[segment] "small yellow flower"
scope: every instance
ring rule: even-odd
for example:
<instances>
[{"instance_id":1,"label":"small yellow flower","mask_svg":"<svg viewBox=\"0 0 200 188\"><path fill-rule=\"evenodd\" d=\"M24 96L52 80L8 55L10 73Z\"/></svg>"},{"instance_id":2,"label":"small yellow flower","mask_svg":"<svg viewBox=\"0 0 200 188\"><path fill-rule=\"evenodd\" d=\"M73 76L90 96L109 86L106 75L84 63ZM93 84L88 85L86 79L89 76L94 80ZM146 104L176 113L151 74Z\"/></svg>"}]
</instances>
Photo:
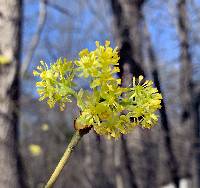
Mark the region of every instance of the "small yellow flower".
<instances>
[{"instance_id":1,"label":"small yellow flower","mask_svg":"<svg viewBox=\"0 0 200 188\"><path fill-rule=\"evenodd\" d=\"M11 60L6 56L0 55L0 64L10 64L11 62Z\"/></svg>"},{"instance_id":2,"label":"small yellow flower","mask_svg":"<svg viewBox=\"0 0 200 188\"><path fill-rule=\"evenodd\" d=\"M42 149L40 145L32 144L29 145L29 150L32 156L36 157L40 155L41 155L42 151Z\"/></svg>"},{"instance_id":3,"label":"small yellow flower","mask_svg":"<svg viewBox=\"0 0 200 188\"><path fill-rule=\"evenodd\" d=\"M41 66L37 66L37 70L33 71L34 76L39 76L41 80L42 81L36 82L36 86L37 86L41 101L47 98L47 102L51 109L52 108L53 108L57 102L59 105L61 110L64 110L66 102L71 102L71 98L75 93L75 92L72 88L75 84L73 83L74 75L73 65L71 61L68 61L65 59L62 60L61 58L57 60L55 64L50 64L50 68L45 62L41 61Z\"/></svg>"},{"instance_id":4,"label":"small yellow flower","mask_svg":"<svg viewBox=\"0 0 200 188\"><path fill-rule=\"evenodd\" d=\"M42 132L43 130L45 132L49 130L49 125L45 123L41 125Z\"/></svg>"}]
</instances>

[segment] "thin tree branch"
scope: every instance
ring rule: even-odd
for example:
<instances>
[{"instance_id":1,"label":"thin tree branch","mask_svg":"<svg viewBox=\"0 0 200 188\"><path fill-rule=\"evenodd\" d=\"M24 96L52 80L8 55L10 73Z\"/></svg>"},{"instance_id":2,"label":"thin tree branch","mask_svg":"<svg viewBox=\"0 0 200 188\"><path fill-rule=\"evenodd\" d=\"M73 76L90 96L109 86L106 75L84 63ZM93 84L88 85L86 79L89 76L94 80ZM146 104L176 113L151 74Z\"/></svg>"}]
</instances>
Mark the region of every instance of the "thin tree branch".
<instances>
[{"instance_id":1,"label":"thin tree branch","mask_svg":"<svg viewBox=\"0 0 200 188\"><path fill-rule=\"evenodd\" d=\"M47 0L46 5L52 8L65 15L68 16L72 17L72 14L66 9L58 5L51 2L48 2Z\"/></svg>"},{"instance_id":2,"label":"thin tree branch","mask_svg":"<svg viewBox=\"0 0 200 188\"><path fill-rule=\"evenodd\" d=\"M71 155L73 151L73 150L78 144L82 137L90 131L91 127L89 128L88 128L81 130L77 130L74 134L72 138L63 155L61 159L56 167L56 168L50 178L45 186L45 188L50 188L54 185L58 178L66 163L68 162Z\"/></svg>"},{"instance_id":3,"label":"thin tree branch","mask_svg":"<svg viewBox=\"0 0 200 188\"><path fill-rule=\"evenodd\" d=\"M24 61L22 65L21 72L21 77L22 79L27 70L30 64L33 57L35 51L39 43L41 36L41 34L43 30L46 20L47 14L47 8L46 6L47 0L40 0L39 16L38 18L37 29L31 40L31 41L28 52L27 53L25 57Z\"/></svg>"},{"instance_id":4,"label":"thin tree branch","mask_svg":"<svg viewBox=\"0 0 200 188\"><path fill-rule=\"evenodd\" d=\"M96 10L93 4L90 0L87 1L88 4L87 5L91 12L96 18L103 27L104 29L109 31L110 29L109 25L106 19L102 16L100 11ZM97 8L99 8L98 6Z\"/></svg>"}]
</instances>

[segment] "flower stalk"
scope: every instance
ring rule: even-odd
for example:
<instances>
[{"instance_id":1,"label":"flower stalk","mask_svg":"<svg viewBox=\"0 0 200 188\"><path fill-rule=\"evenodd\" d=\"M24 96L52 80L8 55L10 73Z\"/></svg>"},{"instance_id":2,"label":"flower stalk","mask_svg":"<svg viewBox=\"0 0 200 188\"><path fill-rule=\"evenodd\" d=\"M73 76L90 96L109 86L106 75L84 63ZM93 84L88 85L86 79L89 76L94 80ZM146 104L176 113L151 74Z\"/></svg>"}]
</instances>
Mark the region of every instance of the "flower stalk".
<instances>
[{"instance_id":1,"label":"flower stalk","mask_svg":"<svg viewBox=\"0 0 200 188\"><path fill-rule=\"evenodd\" d=\"M66 164L69 160L70 157L72 153L74 148L76 147L83 136L89 132L89 130L85 131L81 130L76 130L72 138L63 155L61 159L55 169L50 178L45 186L45 188L49 188L53 187L53 186L57 180L61 172Z\"/></svg>"}]
</instances>

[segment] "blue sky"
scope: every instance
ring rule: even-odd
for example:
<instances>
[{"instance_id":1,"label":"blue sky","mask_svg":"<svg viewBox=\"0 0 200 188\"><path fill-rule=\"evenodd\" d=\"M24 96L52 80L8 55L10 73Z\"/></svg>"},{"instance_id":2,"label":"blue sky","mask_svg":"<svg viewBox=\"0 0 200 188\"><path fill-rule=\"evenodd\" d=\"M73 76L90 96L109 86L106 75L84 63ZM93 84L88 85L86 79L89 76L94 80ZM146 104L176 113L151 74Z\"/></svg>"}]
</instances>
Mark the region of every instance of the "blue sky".
<instances>
[{"instance_id":1,"label":"blue sky","mask_svg":"<svg viewBox=\"0 0 200 188\"><path fill-rule=\"evenodd\" d=\"M42 59L48 62L53 62L55 59L60 57L75 58L78 52L83 48L93 49L95 45L96 40L102 41L111 40L114 47L114 37L112 31L112 14L106 1L100 0L98 4L93 1L92 5L85 4L83 0L71 1L66 0L62 1L60 0L55 3L69 11L72 17L60 13L56 10L50 7L48 7L46 24L43 30L40 42L35 53L29 69L30 72L39 62ZM176 28L174 24L175 16L169 6L168 1L151 0L145 5L144 12L151 35L154 48L156 52L159 64L162 67L168 67L164 70L178 69L179 65L179 42L177 36ZM25 54L30 44L30 41L36 29L38 16L39 6L38 0L26 0L24 10L24 30L23 45L24 47L23 54ZM193 58L194 56L194 62L198 64L199 58L199 45L192 48ZM196 15L191 5L188 10L191 16L190 27L193 27L192 21L196 16ZM200 0L194 0L195 6L199 8ZM32 90L33 86L31 81L31 87L25 87L29 92L33 92ZM175 0L170 2L175 5ZM82 1L82 4L77 3ZM91 5L93 10L91 12ZM165 72L162 73L164 76ZM96 14L100 16L95 16Z\"/></svg>"}]
</instances>

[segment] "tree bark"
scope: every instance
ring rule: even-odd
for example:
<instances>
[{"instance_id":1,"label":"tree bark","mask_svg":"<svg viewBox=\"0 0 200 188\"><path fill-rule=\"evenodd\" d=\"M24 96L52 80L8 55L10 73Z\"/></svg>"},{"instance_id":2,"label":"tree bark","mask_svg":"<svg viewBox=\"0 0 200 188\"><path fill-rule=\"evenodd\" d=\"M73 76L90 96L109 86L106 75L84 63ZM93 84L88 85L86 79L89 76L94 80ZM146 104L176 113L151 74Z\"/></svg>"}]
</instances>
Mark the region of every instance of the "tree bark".
<instances>
[{"instance_id":1,"label":"tree bark","mask_svg":"<svg viewBox=\"0 0 200 188\"><path fill-rule=\"evenodd\" d=\"M18 136L19 114L19 97L20 93L19 86L20 88L19 74L20 66L19 59L20 61L21 37L22 13L22 0L0 0L0 55L4 58L9 59L9 63L5 64L0 64L0 167L1 171L0 180L0 187L7 188L15 188L22 187L20 175L20 163L18 149Z\"/></svg>"}]
</instances>

